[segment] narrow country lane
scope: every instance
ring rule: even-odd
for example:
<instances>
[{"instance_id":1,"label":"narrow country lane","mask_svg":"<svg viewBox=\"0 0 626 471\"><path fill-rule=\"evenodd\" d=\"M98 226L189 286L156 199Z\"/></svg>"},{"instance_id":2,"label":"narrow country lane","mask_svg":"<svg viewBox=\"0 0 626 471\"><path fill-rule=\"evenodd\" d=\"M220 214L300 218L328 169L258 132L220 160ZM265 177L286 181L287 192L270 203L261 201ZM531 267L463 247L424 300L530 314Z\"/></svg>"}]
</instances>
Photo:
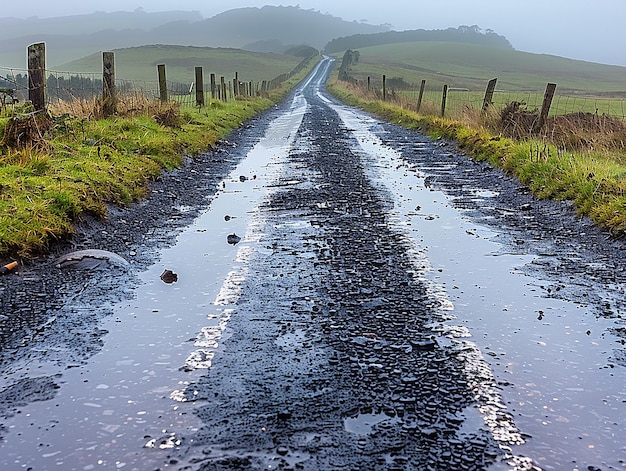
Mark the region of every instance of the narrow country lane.
<instances>
[{"instance_id":1,"label":"narrow country lane","mask_svg":"<svg viewBox=\"0 0 626 471\"><path fill-rule=\"evenodd\" d=\"M626 364L623 242L611 239L574 214L569 204L537 201L523 187L500 172L455 152L452 144L381 122L330 99L323 86L334 63L326 58L288 100L223 144L222 150L166 178L152 200L130 213L113 214L111 222L130 221L127 233L120 224L88 233L77 248L107 248L130 260L130 269L110 268L93 272L52 270L24 274L19 288L0 285L3 304L10 301L20 316L2 313L2 381L0 388L0 464L4 469L245 470L251 469L354 470L626 470L624 368ZM165 283L159 277L165 268L177 272L177 282ZM32 300L26 294L31 286L43 286L42 295ZM109 236L119 245L105 246Z\"/></svg>"}]
</instances>

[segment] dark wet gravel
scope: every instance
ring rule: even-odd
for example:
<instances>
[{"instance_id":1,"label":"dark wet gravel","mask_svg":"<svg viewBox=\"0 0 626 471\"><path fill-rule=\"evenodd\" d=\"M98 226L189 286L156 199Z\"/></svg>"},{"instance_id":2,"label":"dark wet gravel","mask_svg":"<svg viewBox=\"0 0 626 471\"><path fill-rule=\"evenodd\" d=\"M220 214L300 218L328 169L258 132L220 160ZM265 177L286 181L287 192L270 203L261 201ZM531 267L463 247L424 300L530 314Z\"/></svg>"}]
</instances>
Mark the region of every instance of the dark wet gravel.
<instances>
[{"instance_id":1,"label":"dark wet gravel","mask_svg":"<svg viewBox=\"0 0 626 471\"><path fill-rule=\"evenodd\" d=\"M359 157L350 150L355 146L335 113L315 106L302 123L312 152L291 153L289 179L313 179L314 189L287 184L270 199L262 210L268 214L267 234L261 242L272 254L254 259L241 299L228 324L232 332L207 375L197 389L207 400L197 411L205 426L193 437L186 437L201 470L250 469L447 469L484 469L502 453L485 427L459 433L465 421L464 409L475 405L462 364L454 352L437 345L437 333L428 326L441 320L436 300L430 299L407 255L409 247L402 236L389 231L386 204L367 180ZM347 430L346 421L375 415L378 421L368 433Z\"/></svg>"},{"instance_id":2,"label":"dark wet gravel","mask_svg":"<svg viewBox=\"0 0 626 471\"><path fill-rule=\"evenodd\" d=\"M504 456L488 429L469 422L467 412L476 405L460 352L441 346L436 325L445 319L437 300L429 297L403 235L391 231L387 218L390 202L367 179L353 141L336 114L313 96L308 97L312 104L302 123L301 142L289 157L292 176L315 182L313 186L283 183L259 211L268 220L260 243L266 250L253 258L240 300L229 321L227 333L209 371L195 385L198 415L204 425L195 435L182 437L182 447L172 451L164 468L211 470L254 469L348 469L427 470L486 469ZM106 223L84 218L73 241L56 245L51 256L25 263L16 273L0 278L0 359L4 369L0 378L0 416L11 416L26 402L52 399L59 377L48 376L9 383L7 379L16 366L36 360L73 368L101 349L107 333L98 326L113 311L106 306L131 297L135 273L154 262L161 248L172 244L178 231L193 220L215 192L216 186L260 136L276 109L255 120L228 139L239 146L222 145L219 150L188 159L185 166L154 183L152 197L144 203L122 210L114 209ZM623 244L575 216L569 204L537 201L520 184L486 165L473 162L452 150L452 143L432 143L433 153L414 150L413 144L425 137L386 125L385 142L401 151L408 161L429 161L428 184L457 197L456 203L481 222L499 227L510 249L524 254L530 242L544 245L549 256L535 261L535 268L550 275L549 295L585 300L598 308L596 314L616 319L616 332L622 331L623 298L606 301L585 288L585 277L592 277L600 284L624 285ZM63 252L90 248L109 250L129 260L134 270L64 271L54 267L53 260ZM479 207L469 191L478 187L499 191L493 207ZM376 420L362 432L351 425L368 416ZM441 147L451 149L441 161ZM101 308L93 309L94 299Z\"/></svg>"}]
</instances>

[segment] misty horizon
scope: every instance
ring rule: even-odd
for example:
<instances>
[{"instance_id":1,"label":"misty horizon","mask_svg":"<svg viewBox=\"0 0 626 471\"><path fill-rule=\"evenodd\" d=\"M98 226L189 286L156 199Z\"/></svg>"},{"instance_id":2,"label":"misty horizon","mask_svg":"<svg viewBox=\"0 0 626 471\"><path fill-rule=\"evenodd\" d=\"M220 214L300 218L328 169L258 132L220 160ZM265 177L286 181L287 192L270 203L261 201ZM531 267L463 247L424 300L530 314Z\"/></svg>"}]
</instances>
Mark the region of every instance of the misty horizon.
<instances>
[{"instance_id":1,"label":"misty horizon","mask_svg":"<svg viewBox=\"0 0 626 471\"><path fill-rule=\"evenodd\" d=\"M606 14L613 9L617 13L626 12L626 6L617 0L600 0L591 7L577 0L567 2L556 0L549 5L537 0L529 0L524 6L514 5L503 7L501 3L490 0L476 0L468 13L465 3L459 0L445 0L436 5L408 6L406 2L395 0L387 1L387 8L381 9L366 1L357 9L321 0L297 3L301 10L310 10L340 18L346 21L375 26L385 26L397 31L421 29L434 30L453 28L463 25L477 25L484 30L490 30L507 38L514 48L519 51L560 56L573 59L613 65L626 66L626 50L616 45L626 43L626 32L618 26L611 29L610 25L619 15ZM106 13L144 11L148 13L165 13L184 12L198 15L198 21L208 19L227 11L242 8L259 8L266 5L265 1L231 2L213 2L210 6L191 0L177 2L177 9L164 8L166 2L151 2L149 9L140 5L129 7L127 1L112 1L108 3L109 11L105 12L86 3L79 6L60 1L53 4L35 0L25 13L20 5L6 5L1 13L2 19L13 18L44 21L55 18L98 13ZM593 17L602 10L602 28L593 29ZM397 10L409 10L421 13L418 15L398 15ZM556 16L547 15L549 11L558 12ZM445 14L441 13L444 5L448 7Z\"/></svg>"}]
</instances>

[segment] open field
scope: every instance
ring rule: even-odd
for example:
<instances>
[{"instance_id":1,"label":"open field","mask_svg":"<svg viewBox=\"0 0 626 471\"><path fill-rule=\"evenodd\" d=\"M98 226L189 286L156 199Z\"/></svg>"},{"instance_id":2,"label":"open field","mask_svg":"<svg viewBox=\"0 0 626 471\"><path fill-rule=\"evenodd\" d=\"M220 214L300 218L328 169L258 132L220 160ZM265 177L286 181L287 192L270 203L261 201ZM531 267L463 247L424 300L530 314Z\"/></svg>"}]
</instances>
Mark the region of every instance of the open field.
<instances>
[{"instance_id":1,"label":"open field","mask_svg":"<svg viewBox=\"0 0 626 471\"><path fill-rule=\"evenodd\" d=\"M608 98L604 96L584 95L563 95L558 89L550 110L550 116L569 114L580 112L611 116L626 119L626 98ZM504 90L495 90L492 103L497 110L501 110L511 102L525 103L529 110L540 109L543 101L544 91ZM473 91L465 89L452 88L448 90L446 106L446 114L454 115L462 112L468 107L478 110L482 108L485 91ZM429 103L437 109L439 108L442 100L442 89L436 90L425 90L423 97L423 103ZM401 90L396 90L392 88L393 93L400 95L410 102L416 104L419 96L419 87Z\"/></svg>"},{"instance_id":2,"label":"open field","mask_svg":"<svg viewBox=\"0 0 626 471\"><path fill-rule=\"evenodd\" d=\"M179 46L154 45L115 50L116 75L119 80L138 81L157 81L156 65L166 64L168 80L185 83L192 83L194 67L203 66L206 79L213 72L217 78L224 75L228 81L238 71L240 79L259 81L270 80L278 75L291 71L303 58L293 56L250 52L238 49ZM82 74L91 73L102 74L102 56L100 52L81 59L59 66L58 71Z\"/></svg>"},{"instance_id":3,"label":"open field","mask_svg":"<svg viewBox=\"0 0 626 471\"><path fill-rule=\"evenodd\" d=\"M440 90L444 84L457 88L476 90L484 89L488 80L498 77L498 90L525 91L541 91L547 82L556 82L563 93L605 96L626 97L626 68L572 60L554 56L534 54L471 44L436 42L413 42L363 48L359 49L360 61L352 68L351 75L360 80L367 80L368 75L377 81L385 73L388 78L401 77L405 82L417 84L424 78L429 88Z\"/></svg>"}]
</instances>

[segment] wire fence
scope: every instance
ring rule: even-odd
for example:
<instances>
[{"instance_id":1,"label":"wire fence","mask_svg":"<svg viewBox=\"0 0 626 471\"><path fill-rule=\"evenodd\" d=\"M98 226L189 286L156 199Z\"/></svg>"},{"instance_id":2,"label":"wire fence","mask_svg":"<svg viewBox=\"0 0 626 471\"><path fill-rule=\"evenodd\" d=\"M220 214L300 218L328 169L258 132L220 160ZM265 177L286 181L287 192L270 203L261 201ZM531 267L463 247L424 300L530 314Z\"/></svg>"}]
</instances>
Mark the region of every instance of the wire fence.
<instances>
[{"instance_id":1,"label":"wire fence","mask_svg":"<svg viewBox=\"0 0 626 471\"><path fill-rule=\"evenodd\" d=\"M202 100L199 100L198 87L194 81L184 83L170 80L159 81L115 79L115 90L118 97L126 97L138 95L148 99L159 99L165 95L170 100L183 105L196 105L200 103L209 103L211 99L227 101L244 96L256 96L280 87L282 83L301 71L314 57L309 57L302 60L293 70L266 81L239 81L235 72L235 78L218 77L201 85ZM103 74L67 72L45 69L45 99L47 106L61 101L68 102L74 100L91 100L104 96L104 83ZM0 67L0 107L4 108L28 101L32 86L29 82L27 69Z\"/></svg>"},{"instance_id":2,"label":"wire fence","mask_svg":"<svg viewBox=\"0 0 626 471\"><path fill-rule=\"evenodd\" d=\"M103 80L101 74L91 73L81 73L46 70L46 101L48 105L60 101L68 101L80 99L89 100L101 97L103 93ZM24 69L0 67L0 98L3 106L27 101L29 96L28 70ZM146 81L116 79L115 85L117 93L122 96L126 95L139 94L148 99L156 99L160 97L160 85L158 80ZM166 84L168 97L172 100L184 105L196 105L195 82L185 83L167 80ZM230 99L234 98L232 82L228 80L225 97L220 92L219 99ZM208 91L206 95L210 95L211 83L204 83L202 88Z\"/></svg>"},{"instance_id":3,"label":"wire fence","mask_svg":"<svg viewBox=\"0 0 626 471\"><path fill-rule=\"evenodd\" d=\"M557 92L554 96L550 109L550 116L587 113L611 117L626 120L626 98L614 96L594 96L590 94L571 94L559 93L557 87ZM495 89L491 102L495 109L500 111L512 103L518 103L530 110L539 110L542 106L545 90L501 90ZM454 114L468 110L482 110L485 96L485 89L479 90L449 87L446 96L445 108L447 114ZM419 98L421 85L404 83L399 85L388 84L384 92L382 81L374 83L370 83L369 90L380 97L384 95L391 100L396 99L417 105ZM421 107L439 110L442 104L443 92L441 88L437 89L426 88L422 96ZM364 88L368 86L361 83Z\"/></svg>"},{"instance_id":4,"label":"wire fence","mask_svg":"<svg viewBox=\"0 0 626 471\"><path fill-rule=\"evenodd\" d=\"M46 70L46 100L48 104L79 99L89 100L103 96L103 74L66 72L51 70ZM588 113L618 118L626 121L626 98L559 93L557 88L550 110L550 115L563 115L579 113ZM239 82L221 77L217 83L204 83L202 89L207 103L212 99L227 101L241 95L253 96L275 87L289 78L303 66L307 58L294 71L280 76L271 81L261 83L254 81ZM6 107L12 104L27 101L29 94L28 69L0 67L0 107ZM532 110L541 108L544 95L544 90L501 90L495 89L492 99L492 104L496 110L501 110L512 103L518 103ZM454 114L470 109L480 110L483 105L485 90L448 87L445 106L447 113ZM418 103L421 84L395 83L391 81L387 85L387 89L384 93L382 81L367 85L373 93L411 103ZM128 96L138 94L147 99L155 99L162 96L159 80L147 81L116 79L115 85L117 93L121 96ZM196 93L196 84L192 81L185 83L167 80L166 85L168 99L184 105L196 105L198 101ZM438 109L442 102L442 89L425 88L420 106Z\"/></svg>"}]
</instances>

